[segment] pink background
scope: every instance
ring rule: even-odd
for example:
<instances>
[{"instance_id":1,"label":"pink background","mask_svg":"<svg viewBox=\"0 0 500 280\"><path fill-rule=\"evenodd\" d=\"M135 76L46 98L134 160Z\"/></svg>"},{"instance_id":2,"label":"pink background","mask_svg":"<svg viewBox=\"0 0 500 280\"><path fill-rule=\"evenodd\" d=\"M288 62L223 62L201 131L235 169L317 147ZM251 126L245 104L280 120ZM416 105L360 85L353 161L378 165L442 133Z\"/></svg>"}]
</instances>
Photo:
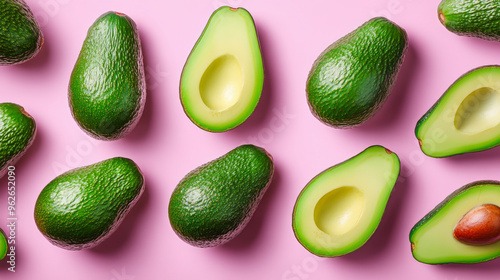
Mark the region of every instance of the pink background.
<instances>
[{"instance_id":1,"label":"pink background","mask_svg":"<svg viewBox=\"0 0 500 280\"><path fill-rule=\"evenodd\" d=\"M5 261L0 264L0 278L21 279L338 279L498 279L500 260L474 265L426 265L413 260L407 235L414 224L453 190L476 179L500 179L498 171L500 148L478 153L442 159L429 158L421 153L414 135L415 123L456 78L468 70L483 65L500 63L500 43L456 36L439 24L436 9L439 1L394 0L346 1L336 0L310 1L190 0L178 1L28 0L29 4L40 22L45 38L43 49L36 58L22 65L0 68L1 102L14 102L23 106L37 120L38 132L35 143L16 166L17 200L17 253L16 274L9 272ZM309 253L295 240L291 226L291 215L296 196L309 180L323 170L348 158L373 144L384 145L398 154L402 162L401 180L396 186L378 230L362 248L344 257L322 260ZM246 7L254 17L261 43L266 73L264 91L256 111L243 125L227 133L214 134L198 129L184 114L178 96L179 79L185 60L212 12L221 5ZM137 23L142 41L149 87L145 112L137 128L127 138L113 142L101 142L88 137L77 125L71 116L67 100L68 80L87 30L97 17L110 10L126 13ZM330 44L377 14L386 16L408 31L410 48L393 93L379 113L363 126L349 130L337 130L324 125L314 118L308 108L304 90L307 75L314 60ZM275 158L276 174L274 180L253 218L241 235L226 245L217 248L203 249L193 247L180 240L171 229L167 213L169 197L179 180L190 170L225 153L242 143L252 143L266 148ZM41 189L56 176L69 169L94 163L115 156L129 157L138 163L145 175L147 183L144 195L114 234L97 248L81 251L67 251L51 245L37 230L33 217L34 204ZM7 225L7 177L0 180L0 227Z\"/></svg>"}]
</instances>

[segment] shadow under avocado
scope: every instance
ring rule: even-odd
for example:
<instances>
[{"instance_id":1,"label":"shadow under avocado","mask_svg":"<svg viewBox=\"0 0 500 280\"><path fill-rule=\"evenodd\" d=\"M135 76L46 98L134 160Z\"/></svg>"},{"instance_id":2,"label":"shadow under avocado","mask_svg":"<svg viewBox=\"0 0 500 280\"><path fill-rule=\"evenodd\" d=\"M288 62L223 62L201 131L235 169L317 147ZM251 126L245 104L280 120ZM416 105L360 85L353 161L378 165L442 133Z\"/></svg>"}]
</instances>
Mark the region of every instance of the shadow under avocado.
<instances>
[{"instance_id":1,"label":"shadow under avocado","mask_svg":"<svg viewBox=\"0 0 500 280\"><path fill-rule=\"evenodd\" d=\"M455 155L447 157L442 158L442 160L448 161L452 163L461 164L465 164L478 163L485 164L489 162L496 164L500 158L500 147L496 146L486 150Z\"/></svg>"},{"instance_id":2,"label":"shadow under avocado","mask_svg":"<svg viewBox=\"0 0 500 280\"><path fill-rule=\"evenodd\" d=\"M419 59L418 54L413 42L409 42L406 55L398 75L393 89L385 103L373 117L359 126L356 130L370 132L375 132L379 133L381 131L387 130L392 128L394 123L405 118L401 117L408 109L408 94L414 85L415 76L419 69Z\"/></svg>"},{"instance_id":3,"label":"shadow under avocado","mask_svg":"<svg viewBox=\"0 0 500 280\"><path fill-rule=\"evenodd\" d=\"M258 206L254 214L246 226L238 236L227 243L215 248L220 252L224 251L238 254L256 247L255 245L258 241L259 237L262 233L266 222L267 213L271 210L273 204L279 194L281 187L280 171L275 167L274 174L271 183Z\"/></svg>"},{"instance_id":4,"label":"shadow under avocado","mask_svg":"<svg viewBox=\"0 0 500 280\"><path fill-rule=\"evenodd\" d=\"M154 52L150 47L149 33L145 32L140 32L141 45L143 54L144 72L146 83L146 97L143 112L137 124L131 132L124 137L125 141L136 142L144 140L154 130L152 129L154 118L154 114L156 110L155 103L154 101L160 90L161 81L158 81L158 73L152 73L152 71L156 71L155 64L156 61L149 55Z\"/></svg>"},{"instance_id":5,"label":"shadow under avocado","mask_svg":"<svg viewBox=\"0 0 500 280\"><path fill-rule=\"evenodd\" d=\"M46 68L51 61L52 51L52 45L53 39L50 31L42 30L43 39L43 43L39 51L35 56L28 60L22 63L8 67L15 67L21 70L26 71L33 71L39 74L50 73L42 69Z\"/></svg>"},{"instance_id":6,"label":"shadow under avocado","mask_svg":"<svg viewBox=\"0 0 500 280\"><path fill-rule=\"evenodd\" d=\"M146 183L144 191L139 199L114 232L106 239L96 246L87 250L88 252L104 255L115 255L120 254L120 251L127 247L127 243L138 242L131 240L135 237L139 236L139 232L141 228L139 225L140 218L144 216L148 209L150 198L150 187L148 187L148 180L146 179Z\"/></svg>"},{"instance_id":7,"label":"shadow under avocado","mask_svg":"<svg viewBox=\"0 0 500 280\"><path fill-rule=\"evenodd\" d=\"M446 264L428 265L435 269L447 272L454 272L457 274L462 274L460 273L468 272L476 274L476 279L480 279L481 274L490 275L492 271L500 271L500 257L492 260L480 263L466 264L452 263Z\"/></svg>"}]
</instances>

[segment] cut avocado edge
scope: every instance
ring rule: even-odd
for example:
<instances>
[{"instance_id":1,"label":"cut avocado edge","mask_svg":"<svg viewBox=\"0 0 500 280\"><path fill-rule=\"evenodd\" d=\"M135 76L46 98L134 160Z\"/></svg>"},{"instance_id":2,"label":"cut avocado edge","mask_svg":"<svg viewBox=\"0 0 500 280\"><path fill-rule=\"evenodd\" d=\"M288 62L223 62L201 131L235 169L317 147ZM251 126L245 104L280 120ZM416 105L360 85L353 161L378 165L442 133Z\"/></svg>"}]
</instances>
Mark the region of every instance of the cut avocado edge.
<instances>
[{"instance_id":1,"label":"cut avocado edge","mask_svg":"<svg viewBox=\"0 0 500 280\"><path fill-rule=\"evenodd\" d=\"M1 229L0 230L0 261L4 259L7 254L8 248L8 244L5 232Z\"/></svg>"},{"instance_id":2,"label":"cut avocado edge","mask_svg":"<svg viewBox=\"0 0 500 280\"><path fill-rule=\"evenodd\" d=\"M224 5L212 13L204 29L190 53L183 68L179 89L181 102L184 112L192 122L200 128L210 132L222 132L236 128L248 119L253 113L259 102L263 88L264 72L259 40L253 18L245 8L232 8ZM231 24L218 24L222 21L235 21ZM233 34L245 34L240 36L226 36L229 32ZM221 44L220 42L226 42L220 47L212 47ZM223 36L219 39L211 37Z\"/></svg>"},{"instance_id":3,"label":"cut avocado edge","mask_svg":"<svg viewBox=\"0 0 500 280\"><path fill-rule=\"evenodd\" d=\"M454 238L453 233L453 229L456 224L468 211L477 206L484 204L493 204L500 205L500 182L493 180L483 180L470 183L456 190L450 194L414 225L409 234L409 238L412 256L419 262L432 265L452 263L478 263L488 261L497 258L500 254L500 241L489 245L470 245L464 244ZM427 231L439 228L444 224L445 229L448 233L444 234L439 232L428 238L422 231ZM427 255L422 252L421 246L422 242L433 242L434 246L426 245L426 249L429 248L437 247L436 252L432 252ZM443 252L447 253L456 251L456 254L451 253L443 256ZM491 194L496 192L496 196Z\"/></svg>"},{"instance_id":4,"label":"cut avocado edge","mask_svg":"<svg viewBox=\"0 0 500 280\"><path fill-rule=\"evenodd\" d=\"M470 70L458 78L417 122L415 129L415 134L424 154L436 158L486 150L496 146L500 143L500 112L500 98L500 65L487 65Z\"/></svg>"},{"instance_id":5,"label":"cut avocado edge","mask_svg":"<svg viewBox=\"0 0 500 280\"><path fill-rule=\"evenodd\" d=\"M381 146L372 146L355 156L329 168L315 176L303 189L297 198L293 211L292 227L296 238L300 244L313 254L322 257L338 257L352 252L363 246L371 237L379 225L396 181L400 171L400 161L396 154ZM383 166L383 172L390 177L380 177L382 182L371 189L365 186L369 180L363 180L349 175L351 170L358 170L353 172L366 172L368 177L381 175L371 167L375 163L376 168ZM335 219L335 213L344 211L344 207L353 214L346 223L342 223ZM340 209L334 209L328 205L342 205ZM331 223L333 219L338 225Z\"/></svg>"}]
</instances>

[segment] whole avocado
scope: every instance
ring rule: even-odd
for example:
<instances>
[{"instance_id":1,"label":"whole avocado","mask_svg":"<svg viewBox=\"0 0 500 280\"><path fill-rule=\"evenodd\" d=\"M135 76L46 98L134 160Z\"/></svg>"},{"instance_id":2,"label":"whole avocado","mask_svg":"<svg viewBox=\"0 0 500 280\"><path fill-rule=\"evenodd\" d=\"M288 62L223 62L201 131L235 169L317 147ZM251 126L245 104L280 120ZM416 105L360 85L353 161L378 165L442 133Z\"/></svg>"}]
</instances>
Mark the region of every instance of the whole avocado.
<instances>
[{"instance_id":1,"label":"whole avocado","mask_svg":"<svg viewBox=\"0 0 500 280\"><path fill-rule=\"evenodd\" d=\"M232 150L226 154L189 172L177 185L171 196L169 204L169 216L172 227L178 236L188 244L198 247L212 247L222 245L237 236L245 227L251 218L268 187L273 176L274 168L271 156L262 148L252 145L242 145Z\"/></svg>"},{"instance_id":2,"label":"whole avocado","mask_svg":"<svg viewBox=\"0 0 500 280\"><path fill-rule=\"evenodd\" d=\"M7 172L9 166L15 164L24 154L34 141L36 133L36 123L32 116L27 113L22 106L12 103L0 103L0 177L4 176Z\"/></svg>"},{"instance_id":3,"label":"whole avocado","mask_svg":"<svg viewBox=\"0 0 500 280\"><path fill-rule=\"evenodd\" d=\"M139 199L144 190L144 177L138 166L129 158L116 157L93 164L68 171L58 176L46 185L39 195L35 205L34 216L36 224L41 233L53 244L62 248L70 250L77 250L91 248L97 245L107 238L115 231L126 215Z\"/></svg>"},{"instance_id":4,"label":"whole avocado","mask_svg":"<svg viewBox=\"0 0 500 280\"><path fill-rule=\"evenodd\" d=\"M142 114L146 97L146 87L142 52L140 40L136 25L131 18L124 14L115 12L108 12L97 19L89 29L78 58L71 74L69 86L69 104L74 118L81 128L95 138L102 140L115 140L123 137L131 131L137 124Z\"/></svg>"},{"instance_id":5,"label":"whole avocado","mask_svg":"<svg viewBox=\"0 0 500 280\"><path fill-rule=\"evenodd\" d=\"M404 59L408 45L406 31L394 23L382 17L377 17L368 21L350 33L336 41L320 54L314 63L308 77L306 89L308 104L313 115L325 124L338 128L349 128L359 125L371 118L382 106L391 92Z\"/></svg>"},{"instance_id":6,"label":"whole avocado","mask_svg":"<svg viewBox=\"0 0 500 280\"><path fill-rule=\"evenodd\" d=\"M496 0L483 0L479 1L475 0L443 0L438 7L438 16L441 23L450 31L460 36L475 37L491 41L500 41L500 3Z\"/></svg>"},{"instance_id":7,"label":"whole avocado","mask_svg":"<svg viewBox=\"0 0 500 280\"><path fill-rule=\"evenodd\" d=\"M24 62L34 57L39 51L43 44L43 36L39 25L27 4L22 0L0 0L0 65L12 65Z\"/></svg>"}]
</instances>

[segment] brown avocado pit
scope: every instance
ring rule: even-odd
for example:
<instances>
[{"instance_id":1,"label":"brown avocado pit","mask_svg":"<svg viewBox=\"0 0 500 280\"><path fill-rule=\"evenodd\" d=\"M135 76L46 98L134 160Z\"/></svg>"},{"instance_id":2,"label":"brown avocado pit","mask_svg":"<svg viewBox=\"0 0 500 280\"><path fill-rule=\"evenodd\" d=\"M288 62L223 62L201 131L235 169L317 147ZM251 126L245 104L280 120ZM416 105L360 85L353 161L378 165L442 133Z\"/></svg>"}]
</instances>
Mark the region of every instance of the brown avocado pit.
<instances>
[{"instance_id":1,"label":"brown avocado pit","mask_svg":"<svg viewBox=\"0 0 500 280\"><path fill-rule=\"evenodd\" d=\"M473 208L460 219L454 228L453 235L455 239L463 243L471 245L486 245L494 243L500 240L500 207L492 204L484 204Z\"/></svg>"}]
</instances>

